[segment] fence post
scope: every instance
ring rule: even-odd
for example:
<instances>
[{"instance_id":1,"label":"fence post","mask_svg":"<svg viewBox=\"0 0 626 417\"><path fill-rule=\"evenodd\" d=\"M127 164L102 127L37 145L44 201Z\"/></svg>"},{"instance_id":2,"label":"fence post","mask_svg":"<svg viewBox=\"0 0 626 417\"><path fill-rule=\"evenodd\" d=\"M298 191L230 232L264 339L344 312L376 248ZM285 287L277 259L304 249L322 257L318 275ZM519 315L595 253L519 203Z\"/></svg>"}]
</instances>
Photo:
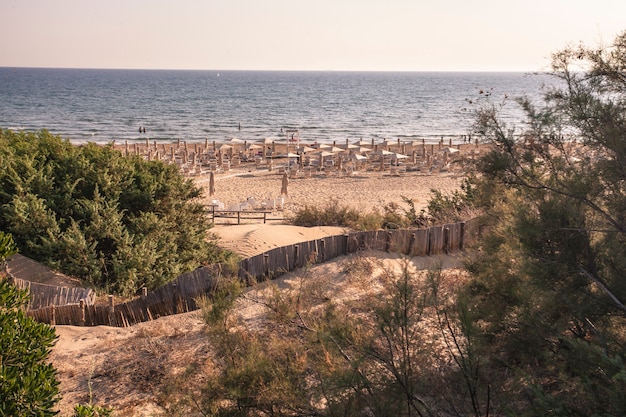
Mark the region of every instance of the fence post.
<instances>
[{"instance_id":1,"label":"fence post","mask_svg":"<svg viewBox=\"0 0 626 417\"><path fill-rule=\"evenodd\" d=\"M320 246L320 251L319 251L321 255L320 258L320 262L324 262L325 260L325 239L323 238L319 240Z\"/></svg>"},{"instance_id":2,"label":"fence post","mask_svg":"<svg viewBox=\"0 0 626 417\"><path fill-rule=\"evenodd\" d=\"M54 326L56 325L56 316L55 307L56 306L52 305L51 312L51 325Z\"/></svg>"},{"instance_id":3,"label":"fence post","mask_svg":"<svg viewBox=\"0 0 626 417\"><path fill-rule=\"evenodd\" d=\"M114 326L114 315L115 311L114 300L114 296L112 295L108 295L109 307L109 326Z\"/></svg>"},{"instance_id":4,"label":"fence post","mask_svg":"<svg viewBox=\"0 0 626 417\"><path fill-rule=\"evenodd\" d=\"M143 286L145 287L142 287L142 298L143 298L147 297L147 293L148 293L147 287Z\"/></svg>"},{"instance_id":5,"label":"fence post","mask_svg":"<svg viewBox=\"0 0 626 417\"><path fill-rule=\"evenodd\" d=\"M460 222L460 233L459 250L462 251L464 250L465 242L464 243L465 237L465 222L463 221L464 222Z\"/></svg>"},{"instance_id":6,"label":"fence post","mask_svg":"<svg viewBox=\"0 0 626 417\"><path fill-rule=\"evenodd\" d=\"M297 244L295 245L294 246L294 260L293 262L294 268L298 268L299 266L298 260L299 258L299 245Z\"/></svg>"},{"instance_id":7,"label":"fence post","mask_svg":"<svg viewBox=\"0 0 626 417\"><path fill-rule=\"evenodd\" d=\"M172 308L173 314L177 314L177 308L178 290L177 283L173 282L175 283L172 283L173 292L172 301Z\"/></svg>"},{"instance_id":8,"label":"fence post","mask_svg":"<svg viewBox=\"0 0 626 417\"><path fill-rule=\"evenodd\" d=\"M411 237L408 248L408 252L407 255L412 256L413 256L414 252L414 247L416 240L416 233L411 233Z\"/></svg>"},{"instance_id":9,"label":"fence post","mask_svg":"<svg viewBox=\"0 0 626 417\"><path fill-rule=\"evenodd\" d=\"M349 237L350 235L346 233L346 234L342 235L344 236L344 246L345 244L344 251L344 255L348 255L350 253L349 250Z\"/></svg>"},{"instance_id":10,"label":"fence post","mask_svg":"<svg viewBox=\"0 0 626 417\"><path fill-rule=\"evenodd\" d=\"M263 256L264 270L264 274L266 279L270 279L269 262L269 255L268 253L264 253Z\"/></svg>"},{"instance_id":11,"label":"fence post","mask_svg":"<svg viewBox=\"0 0 626 417\"><path fill-rule=\"evenodd\" d=\"M443 229L444 239L444 243L443 248L444 254L449 254L450 250L450 231L449 227L444 227Z\"/></svg>"},{"instance_id":12,"label":"fence post","mask_svg":"<svg viewBox=\"0 0 626 417\"><path fill-rule=\"evenodd\" d=\"M391 231L387 231L387 233L385 249L386 252L389 252L391 248L391 241L392 233Z\"/></svg>"},{"instance_id":13,"label":"fence post","mask_svg":"<svg viewBox=\"0 0 626 417\"><path fill-rule=\"evenodd\" d=\"M79 302L79 304L81 312L80 324L81 326L85 326L86 317L85 316L85 300L83 299L82 298Z\"/></svg>"}]
</instances>

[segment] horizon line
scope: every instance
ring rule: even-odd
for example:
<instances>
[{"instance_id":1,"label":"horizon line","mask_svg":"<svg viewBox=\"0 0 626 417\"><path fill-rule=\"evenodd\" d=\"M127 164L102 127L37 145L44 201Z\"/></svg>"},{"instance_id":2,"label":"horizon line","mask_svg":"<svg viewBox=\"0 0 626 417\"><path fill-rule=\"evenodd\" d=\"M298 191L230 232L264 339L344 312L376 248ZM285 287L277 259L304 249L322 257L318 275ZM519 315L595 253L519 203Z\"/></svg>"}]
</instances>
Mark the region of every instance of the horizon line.
<instances>
[{"instance_id":1,"label":"horizon line","mask_svg":"<svg viewBox=\"0 0 626 417\"><path fill-rule=\"evenodd\" d=\"M226 72L338 72L383 73L527 73L548 72L546 71L524 69L460 69L456 70L450 69L393 70L389 69L374 69L370 70L358 69L255 69L219 68L208 69L190 68L134 68L112 67L76 67L54 66L22 66L0 65L0 68L11 69L52 69L75 70L105 70L144 71L181 71Z\"/></svg>"}]
</instances>

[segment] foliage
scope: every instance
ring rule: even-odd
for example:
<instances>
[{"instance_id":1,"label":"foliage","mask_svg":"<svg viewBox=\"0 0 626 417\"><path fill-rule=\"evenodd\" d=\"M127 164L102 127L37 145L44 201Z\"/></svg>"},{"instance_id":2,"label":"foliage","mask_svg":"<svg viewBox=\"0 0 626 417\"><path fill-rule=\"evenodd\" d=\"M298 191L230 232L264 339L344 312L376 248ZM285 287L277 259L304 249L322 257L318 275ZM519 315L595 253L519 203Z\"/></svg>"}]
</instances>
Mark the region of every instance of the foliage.
<instances>
[{"instance_id":1,"label":"foliage","mask_svg":"<svg viewBox=\"0 0 626 417\"><path fill-rule=\"evenodd\" d=\"M0 130L0 159L3 169L0 173L0 228L12 233L23 254L63 272L80 278L97 288L129 295L144 286L154 288L167 282L181 273L195 268L201 264L215 262L222 256L207 234L210 224L201 204L195 202L201 191L188 180L184 180L175 167L156 161L146 161L138 157L124 157L111 146L98 146L92 143L82 146L74 146L47 132L18 132Z\"/></svg>"},{"instance_id":2,"label":"foliage","mask_svg":"<svg viewBox=\"0 0 626 417\"><path fill-rule=\"evenodd\" d=\"M0 280L0 415L7 416L51 416L57 413L52 409L59 400L58 392L58 382L56 378L56 370L47 360L50 351L55 342L56 337L54 329L48 325L36 322L32 319L26 316L22 307L27 303L27 292L16 288L3 279Z\"/></svg>"},{"instance_id":3,"label":"foliage","mask_svg":"<svg viewBox=\"0 0 626 417\"><path fill-rule=\"evenodd\" d=\"M454 222L476 216L475 202L476 196L475 179L469 178L464 180L461 186L461 191L455 191L450 194L445 194L439 190L431 190L432 196L428 203L427 209L417 212L414 201L409 198L402 196L402 201L406 208L397 203L392 202L383 207L382 212L376 212L362 213L348 206L342 206L335 200L328 203L325 207L313 206L306 206L295 213L291 220L294 225L307 227L316 226L344 226L354 230L398 229L402 228L421 227L449 222Z\"/></svg>"},{"instance_id":4,"label":"foliage","mask_svg":"<svg viewBox=\"0 0 626 417\"><path fill-rule=\"evenodd\" d=\"M507 391L493 394L504 404L506 396L517 399L508 403L508 413L515 415L591 415L616 416L626 414L626 365L626 335L623 330L626 323L626 216L626 73L626 31L608 48L591 49L586 47L568 48L554 54L552 72L558 83L545 91L545 101L540 108L526 99L517 100L528 117L522 128L509 127L499 120L497 108L488 103L478 112L477 131L490 141L492 149L479 163L480 178L476 192L476 203L486 211L482 221L489 231L481 243L480 253L468 266L473 276L463 295L481 327L482 353Z\"/></svg>"},{"instance_id":5,"label":"foliage","mask_svg":"<svg viewBox=\"0 0 626 417\"><path fill-rule=\"evenodd\" d=\"M461 185L461 190L446 194L439 190L433 189L431 191L432 196L428 202L427 211L430 223L441 224L455 222L476 216L475 203L477 191L475 187L476 178L470 177L464 179ZM423 212L422 218L426 216Z\"/></svg>"},{"instance_id":6,"label":"foliage","mask_svg":"<svg viewBox=\"0 0 626 417\"><path fill-rule=\"evenodd\" d=\"M74 407L74 417L109 417L113 415L113 410L110 408L83 404L79 404Z\"/></svg>"},{"instance_id":7,"label":"foliage","mask_svg":"<svg viewBox=\"0 0 626 417\"><path fill-rule=\"evenodd\" d=\"M0 267L4 266L4 264L9 257L17 252L17 247L13 239L12 235L4 232L0 231Z\"/></svg>"},{"instance_id":8,"label":"foliage","mask_svg":"<svg viewBox=\"0 0 626 417\"><path fill-rule=\"evenodd\" d=\"M442 278L441 271L421 275L409 273L407 263L402 273L397 274L375 265L382 273L373 275L374 265L356 254L345 265L350 285L370 289L369 294L358 300L341 301L334 285L323 278L303 275L291 289L270 286L255 293L232 291L227 283L209 305L203 308L211 339L219 359L216 374L210 377L204 395L205 412L210 415L255 415L259 413L272 415L349 416L388 416L433 415L450 412L472 414L472 403L458 398L460 393L469 391L452 366L452 349L446 350L444 341L453 338L457 343L453 353L461 360L471 356L467 348L469 338L452 326L458 321L451 305L445 306L449 299L448 283L459 278L454 277ZM262 323L250 321L236 314L238 302L251 303L266 307ZM488 407L478 396L485 390L474 376L472 388L478 411L487 411ZM434 319L438 312L447 311L446 326L440 326ZM371 292L371 288L378 286L381 291Z\"/></svg>"},{"instance_id":9,"label":"foliage","mask_svg":"<svg viewBox=\"0 0 626 417\"><path fill-rule=\"evenodd\" d=\"M291 221L294 225L307 227L316 226L340 226L353 227L357 228L363 217L360 212L348 206L340 206L336 200L332 200L327 203L325 207L311 206L306 205L304 208L295 213Z\"/></svg>"},{"instance_id":10,"label":"foliage","mask_svg":"<svg viewBox=\"0 0 626 417\"><path fill-rule=\"evenodd\" d=\"M332 200L325 207L313 206L306 206L295 213L291 220L294 225L307 227L318 226L344 226L354 230L396 229L424 225L426 220L423 213L417 214L412 200L403 196L403 201L410 209L402 209L397 203L391 203L383 207L382 213L377 211L365 213L362 213L352 207L339 205L336 200Z\"/></svg>"}]
</instances>

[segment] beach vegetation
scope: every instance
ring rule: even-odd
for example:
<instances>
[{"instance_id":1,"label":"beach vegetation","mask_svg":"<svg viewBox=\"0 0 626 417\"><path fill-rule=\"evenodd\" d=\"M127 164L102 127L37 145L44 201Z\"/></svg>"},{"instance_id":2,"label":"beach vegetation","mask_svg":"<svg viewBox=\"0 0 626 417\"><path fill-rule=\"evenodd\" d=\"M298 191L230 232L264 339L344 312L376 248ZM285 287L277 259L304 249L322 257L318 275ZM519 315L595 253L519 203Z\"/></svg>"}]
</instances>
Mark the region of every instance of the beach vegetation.
<instances>
[{"instance_id":1,"label":"beach vegetation","mask_svg":"<svg viewBox=\"0 0 626 417\"><path fill-rule=\"evenodd\" d=\"M476 205L477 193L474 177L470 175L462 181L460 188L462 189L446 193L436 189L431 189L431 196L428 202L426 210L422 211L417 219L417 223L438 224L452 223L476 217L480 212ZM413 212L406 214L415 217L414 209Z\"/></svg>"},{"instance_id":2,"label":"beach vegetation","mask_svg":"<svg viewBox=\"0 0 626 417\"><path fill-rule=\"evenodd\" d=\"M48 361L49 354L56 341L55 329L45 323L38 323L26 316L24 308L28 301L28 292L15 287L4 277L0 275L0 416L52 416L56 414L54 408L59 399L59 383L56 377L56 369ZM16 251L16 247L10 234L0 232L0 266Z\"/></svg>"},{"instance_id":3,"label":"beach vegetation","mask_svg":"<svg viewBox=\"0 0 626 417\"><path fill-rule=\"evenodd\" d=\"M0 229L12 233L23 254L66 274L82 279L86 284L103 291L125 295L135 294L141 287L156 288L186 271L192 270L203 264L214 263L226 256L217 247L209 232L211 225L198 199L202 191L189 180L184 179L174 166L133 156L125 157L112 146L98 146L92 143L76 146L44 130L35 132L5 130L0 130L0 161L3 169L0 173Z\"/></svg>"},{"instance_id":4,"label":"beach vegetation","mask_svg":"<svg viewBox=\"0 0 626 417\"><path fill-rule=\"evenodd\" d=\"M109 407L104 407L95 405L87 404L77 404L74 408L74 412L73 417L108 417L113 416L113 409Z\"/></svg>"},{"instance_id":5,"label":"beach vegetation","mask_svg":"<svg viewBox=\"0 0 626 417\"><path fill-rule=\"evenodd\" d=\"M483 101L477 115L476 133L491 145L491 150L478 163L479 180L474 200L484 212L481 218L484 233L479 250L467 267L472 276L462 294L481 329L477 334L486 366L502 377L491 397L512 399L507 408L511 414L522 416L541 415L565 416L578 415L618 416L626 413L626 331L626 215L626 72L626 35L625 31L608 47L592 48L584 46L568 47L553 55L551 72L557 82L544 90L544 103L533 103L524 97L516 101L526 114L526 123L521 127L508 125L498 118L499 104Z\"/></svg>"},{"instance_id":6,"label":"beach vegetation","mask_svg":"<svg viewBox=\"0 0 626 417\"><path fill-rule=\"evenodd\" d=\"M325 206L318 206L306 205L291 216L290 221L293 225L306 227L321 226L342 226L352 230L398 229L425 225L428 221L424 212L417 213L413 200L403 197L403 201L408 208L405 208L398 203L392 202L386 205L380 210L364 212L347 205L341 205L335 200L329 201Z\"/></svg>"},{"instance_id":7,"label":"beach vegetation","mask_svg":"<svg viewBox=\"0 0 626 417\"><path fill-rule=\"evenodd\" d=\"M348 205L340 205L337 200L332 200L327 202L324 206L306 205L301 209L294 213L290 220L293 225L308 227L317 226L344 226L350 228L358 228L364 216L360 211Z\"/></svg>"},{"instance_id":8,"label":"beach vegetation","mask_svg":"<svg viewBox=\"0 0 626 417\"><path fill-rule=\"evenodd\" d=\"M478 358L473 355L471 341L473 326L470 320L460 321L449 296L453 283L460 279L455 273L446 274L440 269L420 274L409 272L408 262L400 273L389 271L381 265L372 265L356 256L346 269L351 285L370 289L361 297L348 301L339 299L331 284L309 279L306 270L292 289L280 288L272 284L256 293L240 291L237 299L231 290L220 292L204 305L204 316L219 360L204 392L203 407L209 415L253 415L257 413L274 415L349 416L369 415L376 416L442 415L449 414L482 416L489 411L487 388L477 377ZM255 303L263 307L263 323L256 321L253 325L237 312L238 302ZM464 367L454 366L456 360ZM370 273L363 276L363 268Z\"/></svg>"},{"instance_id":9,"label":"beach vegetation","mask_svg":"<svg viewBox=\"0 0 626 417\"><path fill-rule=\"evenodd\" d=\"M402 195L402 202L390 202L381 209L367 212L362 212L348 205L341 205L335 200L330 201L323 206L306 205L301 209L297 210L290 218L291 223L297 226L311 227L316 226L343 226L352 230L400 229L406 228L427 227L437 224L451 223L469 219L477 216L479 212L476 202L478 191L475 186L475 179L471 176L463 180L460 190L447 193L435 189L431 190L431 195L426 208L418 211L413 200Z\"/></svg>"}]
</instances>

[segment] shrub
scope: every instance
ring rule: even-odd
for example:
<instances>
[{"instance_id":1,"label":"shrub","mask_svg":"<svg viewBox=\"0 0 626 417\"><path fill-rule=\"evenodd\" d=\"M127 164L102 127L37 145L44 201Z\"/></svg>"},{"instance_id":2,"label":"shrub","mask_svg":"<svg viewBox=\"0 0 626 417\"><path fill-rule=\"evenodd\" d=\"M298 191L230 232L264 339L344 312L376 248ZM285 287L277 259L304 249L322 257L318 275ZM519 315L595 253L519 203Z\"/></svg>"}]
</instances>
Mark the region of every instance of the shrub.
<instances>
[{"instance_id":1,"label":"shrub","mask_svg":"<svg viewBox=\"0 0 626 417\"><path fill-rule=\"evenodd\" d=\"M52 409L59 399L58 392L58 383L55 369L47 360L50 351L56 340L55 330L48 325L36 322L25 314L23 307L28 302L28 295L26 291L18 289L0 276L0 416L51 416L56 414ZM0 232L0 264L3 264L6 258L16 251L10 235Z\"/></svg>"},{"instance_id":2,"label":"shrub","mask_svg":"<svg viewBox=\"0 0 626 417\"><path fill-rule=\"evenodd\" d=\"M318 226L344 226L352 228L357 228L362 216L357 210L347 206L342 206L338 204L337 200L331 200L325 207L307 206L303 209L298 211L291 220L294 225L307 227Z\"/></svg>"},{"instance_id":3,"label":"shrub","mask_svg":"<svg viewBox=\"0 0 626 417\"><path fill-rule=\"evenodd\" d=\"M3 168L0 172L0 204L3 208L0 218L0 228L12 233L24 254L57 270L82 279L94 287L129 296L142 287L155 288L202 264L218 262L225 256L209 238L208 231L211 225L202 205L196 201L202 191L191 182L183 178L175 166L156 161L146 161L137 157L125 157L111 146L98 146L92 143L84 146L75 146L47 132L15 132L0 129L0 158Z\"/></svg>"}]
</instances>

